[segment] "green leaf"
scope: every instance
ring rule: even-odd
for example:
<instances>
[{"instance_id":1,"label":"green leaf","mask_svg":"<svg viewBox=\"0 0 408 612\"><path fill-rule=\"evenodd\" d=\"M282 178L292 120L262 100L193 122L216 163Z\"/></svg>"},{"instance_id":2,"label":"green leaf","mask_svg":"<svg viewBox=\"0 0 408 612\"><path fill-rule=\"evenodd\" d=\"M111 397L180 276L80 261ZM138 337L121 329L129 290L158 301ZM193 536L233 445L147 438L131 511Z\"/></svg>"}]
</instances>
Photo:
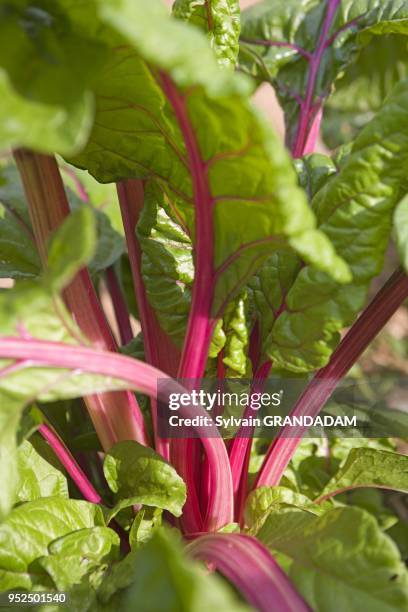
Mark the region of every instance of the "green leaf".
<instances>
[{"instance_id":1,"label":"green leaf","mask_svg":"<svg viewBox=\"0 0 408 612\"><path fill-rule=\"evenodd\" d=\"M132 524L129 534L129 542L132 550L149 541L157 529L161 526L163 510L160 508L150 508L146 506L138 512Z\"/></svg>"},{"instance_id":2,"label":"green leaf","mask_svg":"<svg viewBox=\"0 0 408 612\"><path fill-rule=\"evenodd\" d=\"M172 533L159 530L145 546L139 550L135 558L133 569L132 583L123 598L123 609L132 609L136 606L143 612L151 611L160 609L164 612L168 612L176 610L188 610L192 612L203 612L212 608L220 610L243 610L247 608L236 599L225 582L215 575L205 575L200 566L185 557L180 544Z\"/></svg>"},{"instance_id":3,"label":"green leaf","mask_svg":"<svg viewBox=\"0 0 408 612\"><path fill-rule=\"evenodd\" d=\"M335 90L329 98L326 105L322 127L322 135L325 142L330 149L351 141L379 109L390 90L395 84L407 75L408 59L408 48L406 36L401 35L387 35L379 37L373 37L369 45L360 52L355 62L347 68L345 74L336 81Z\"/></svg>"},{"instance_id":4,"label":"green leaf","mask_svg":"<svg viewBox=\"0 0 408 612\"><path fill-rule=\"evenodd\" d=\"M19 477L17 457L17 453L16 434L22 410L21 402L7 393L0 389L0 475L3 485L0 494L0 522L8 514L15 500L16 491L19 483Z\"/></svg>"},{"instance_id":5,"label":"green leaf","mask_svg":"<svg viewBox=\"0 0 408 612\"><path fill-rule=\"evenodd\" d=\"M1 42L0 65L7 72L10 82L2 78L0 142L1 148L13 146L29 146L41 151L57 150L64 153L72 153L84 144L92 120L93 102L90 87L95 74L105 62L106 49L102 42L90 36L84 27L77 27L78 22L85 18L92 19L96 14L91 4L78 8L65 0L33 6L30 0L21 0L17 2L4 2L0 8L1 14L0 38ZM71 20L74 7L75 12L76 24Z\"/></svg>"},{"instance_id":6,"label":"green leaf","mask_svg":"<svg viewBox=\"0 0 408 612\"><path fill-rule=\"evenodd\" d=\"M243 70L256 78L258 82L267 82L273 84L284 109L288 143L292 146L296 138L300 109L300 98L304 98L310 78L310 67L308 59L291 44L302 48L309 53L316 52L322 31L328 4L304 0L266 0L242 12L241 48L240 61ZM327 33L326 44L320 63L315 85L312 90L311 105L325 99L329 94L335 81L358 55L359 51L369 44L374 36L393 34L407 35L408 31L408 2L396 0L342 0L338 9L335 13ZM370 78L376 78L377 63L370 54ZM380 74L384 66L381 61L377 66ZM284 44L282 46L270 45L270 41Z\"/></svg>"},{"instance_id":7,"label":"green leaf","mask_svg":"<svg viewBox=\"0 0 408 612\"><path fill-rule=\"evenodd\" d=\"M87 204L95 214L97 241L95 253L88 266L92 275L103 271L117 261L124 252L125 246L123 235L124 231L115 184L99 184L92 176L61 161L60 166L71 208L74 211Z\"/></svg>"},{"instance_id":8,"label":"green leaf","mask_svg":"<svg viewBox=\"0 0 408 612\"><path fill-rule=\"evenodd\" d=\"M335 163L331 158L325 155L316 153L294 160L295 166L298 176L300 186L305 190L310 201L316 194L326 183L330 177L337 173L337 169Z\"/></svg>"},{"instance_id":9,"label":"green leaf","mask_svg":"<svg viewBox=\"0 0 408 612\"><path fill-rule=\"evenodd\" d=\"M104 474L109 486L116 496L117 502L114 509L110 514L111 517L122 508L137 504L143 504L167 510L176 516L181 515L186 496L186 489L183 481L172 466L150 448L141 445L134 441L129 440L115 444L104 459Z\"/></svg>"},{"instance_id":10,"label":"green leaf","mask_svg":"<svg viewBox=\"0 0 408 612\"><path fill-rule=\"evenodd\" d=\"M408 526L405 521L399 520L394 526L389 529L388 534L396 543L401 553L402 557L405 561L408 557Z\"/></svg>"},{"instance_id":11,"label":"green leaf","mask_svg":"<svg viewBox=\"0 0 408 612\"><path fill-rule=\"evenodd\" d=\"M115 209L119 209L117 199L112 198L112 190L104 191L108 201L103 200L102 193L98 192L93 206L80 200L73 189L68 188L67 195L74 213L71 220L67 220L66 230L60 228L61 236L58 248L55 243L53 257L58 257L58 249L67 249L66 253L61 253L59 264L65 274L69 274L69 267L72 266L76 269L88 262L91 273L98 273L114 263L124 251L123 237L112 227L111 220L119 224L115 216ZM35 242L25 196L17 170L14 166L9 165L0 170L0 244L2 248L2 258L0 262L0 276L7 278L37 278L41 271L41 264ZM54 269L54 274L59 274L56 263L48 262ZM61 282L67 283L61 278Z\"/></svg>"},{"instance_id":12,"label":"green leaf","mask_svg":"<svg viewBox=\"0 0 408 612\"><path fill-rule=\"evenodd\" d=\"M173 13L176 17L196 25L207 33L212 47L219 63L224 66L229 67L234 67L237 57L239 47L240 19L240 9L238 0L176 0L173 6Z\"/></svg>"},{"instance_id":13,"label":"green leaf","mask_svg":"<svg viewBox=\"0 0 408 612\"><path fill-rule=\"evenodd\" d=\"M394 229L396 237L396 241L402 264L405 270L408 272L408 196L405 196L398 205L395 211L394 218Z\"/></svg>"},{"instance_id":14,"label":"green leaf","mask_svg":"<svg viewBox=\"0 0 408 612\"><path fill-rule=\"evenodd\" d=\"M22 444L18 449L18 469L20 482L17 492L17 499L21 502L32 501L39 498L52 496L68 498L68 486L67 481L63 473L42 457L31 443L26 440Z\"/></svg>"},{"instance_id":15,"label":"green leaf","mask_svg":"<svg viewBox=\"0 0 408 612\"><path fill-rule=\"evenodd\" d=\"M356 448L351 450L345 462L319 495L319 499L326 498L349 489L361 487L378 487L396 490L404 492L408 492L408 457L400 454L373 449L365 448Z\"/></svg>"},{"instance_id":16,"label":"green leaf","mask_svg":"<svg viewBox=\"0 0 408 612\"><path fill-rule=\"evenodd\" d=\"M0 527L0 587L1 591L18 588L30 589L40 584L48 584L46 576L39 572L36 562L39 558L49 555L49 545L55 540L79 530L100 526L105 527L102 511L98 506L82 501L52 497L37 500L23 504L14 509L9 516Z\"/></svg>"},{"instance_id":17,"label":"green leaf","mask_svg":"<svg viewBox=\"0 0 408 612\"><path fill-rule=\"evenodd\" d=\"M109 220L114 231L123 236L124 231L119 204L116 186L114 183L104 184L98 182L87 172L73 167L67 164L62 158L58 160L61 169L64 182L70 192L74 193L77 199L83 202L89 202L93 207L106 215Z\"/></svg>"},{"instance_id":18,"label":"green leaf","mask_svg":"<svg viewBox=\"0 0 408 612\"><path fill-rule=\"evenodd\" d=\"M234 90L248 91L248 83L243 79L233 79L218 70L216 61L205 37L193 28L168 17L166 9L159 0L154 0L147 5L142 1L91 0L83 5L65 0L33 6L30 0L22 0L17 3L6 3L1 6L1 25L0 64L6 72L0 71L1 102L0 107L0 148L24 146L45 152L76 153L85 143L93 120L94 101L92 93L94 80L104 68L109 55L109 44L119 31L150 61L158 56L164 67L173 73L177 81L182 83L193 75L198 75L199 82L215 93L226 84ZM160 44L156 44L159 31Z\"/></svg>"},{"instance_id":19,"label":"green leaf","mask_svg":"<svg viewBox=\"0 0 408 612\"><path fill-rule=\"evenodd\" d=\"M35 149L41 152L52 152L56 150L63 154L74 154L85 144L92 122L93 107L91 94L85 93L77 101L69 103L65 106L30 101L17 93L12 87L6 74L0 68L0 150L15 148L21 146ZM44 126L49 126L45 130Z\"/></svg>"},{"instance_id":20,"label":"green leaf","mask_svg":"<svg viewBox=\"0 0 408 612\"><path fill-rule=\"evenodd\" d=\"M140 552L138 549L137 551L132 551L123 559L117 563L110 566L105 573L102 583L99 588L97 594L101 605L106 605L101 610L124 609L122 600L123 596L126 592L125 589L133 582L134 568L135 561ZM112 608L108 607L112 604Z\"/></svg>"},{"instance_id":21,"label":"green leaf","mask_svg":"<svg viewBox=\"0 0 408 612\"><path fill-rule=\"evenodd\" d=\"M352 612L366 609L372 612L394 612L405 609L408 605L408 575L394 542L382 532L373 516L360 509L348 507L331 510L319 517L303 512L295 511L291 513L272 513L258 534L259 539L270 548L283 554L288 561L289 576L299 592L316 612Z\"/></svg>"},{"instance_id":22,"label":"green leaf","mask_svg":"<svg viewBox=\"0 0 408 612\"><path fill-rule=\"evenodd\" d=\"M251 365L247 356L249 344L250 329L249 302L247 290L245 288L236 298L227 305L222 321L222 332L225 337L225 343L222 348L223 352L222 360L225 367L225 377L230 378L246 377L251 370Z\"/></svg>"},{"instance_id":23,"label":"green leaf","mask_svg":"<svg viewBox=\"0 0 408 612\"><path fill-rule=\"evenodd\" d=\"M64 535L52 541L48 548L48 555L39 558L37 562L50 575L58 590L65 591L75 584L80 584L82 579L88 574L104 564L118 560L120 539L117 534L111 529L101 526L85 528Z\"/></svg>"},{"instance_id":24,"label":"green leaf","mask_svg":"<svg viewBox=\"0 0 408 612\"><path fill-rule=\"evenodd\" d=\"M401 182L405 179L408 166L408 81L399 84L377 115L363 130L352 146L350 154L341 159L338 173L330 177L313 198L312 205L318 219L319 226L331 240L338 253L349 265L354 279L344 291L325 274L303 265L293 257L275 256L268 261L268 268L259 275L257 292L258 307L262 317L264 351L275 365L295 372L310 371L325 365L339 339L338 332L351 323L364 304L370 282L381 270L390 234L393 211L401 196ZM279 279L278 285L272 287L272 279Z\"/></svg>"},{"instance_id":25,"label":"green leaf","mask_svg":"<svg viewBox=\"0 0 408 612\"><path fill-rule=\"evenodd\" d=\"M157 186L150 184L145 191L145 201L137 228L137 233L142 251L142 275L149 302L154 309L161 327L179 346L183 343L191 301L191 290L194 274L191 239L186 232L170 216L170 203Z\"/></svg>"},{"instance_id":26,"label":"green leaf","mask_svg":"<svg viewBox=\"0 0 408 612\"><path fill-rule=\"evenodd\" d=\"M81 202L74 197L72 193L68 193L69 198L72 210L75 212L78 210L88 209L88 215L93 216L93 224L95 227L96 239L96 243L93 256L88 265L88 268L91 274L95 275L105 270L116 262L124 252L125 248L124 240L120 233L113 228L110 217L106 214L104 209Z\"/></svg>"},{"instance_id":27,"label":"green leaf","mask_svg":"<svg viewBox=\"0 0 408 612\"><path fill-rule=\"evenodd\" d=\"M96 0L100 19L122 35L148 63L154 64L169 73L180 86L187 86L193 82L204 87L212 95L223 93L238 92L245 93L249 92L249 82L243 78L235 79L229 71L219 70L216 59L205 36L195 28L178 20L170 18L164 4L159 0L152 0L148 5L142 0ZM156 36L160 31L160 45Z\"/></svg>"},{"instance_id":28,"label":"green leaf","mask_svg":"<svg viewBox=\"0 0 408 612\"><path fill-rule=\"evenodd\" d=\"M387 535L390 535L389 531L398 521L398 517L385 505L386 499L381 490L372 488L362 488L350 491L340 496L336 501L361 508L372 514L376 519L383 531L387 531Z\"/></svg>"},{"instance_id":29,"label":"green leaf","mask_svg":"<svg viewBox=\"0 0 408 612\"><path fill-rule=\"evenodd\" d=\"M48 251L48 265L45 280L52 290L57 292L62 290L74 276L78 270L86 264L91 258L94 252L96 245L96 232L94 216L91 210L85 206L83 206L70 214L59 229L53 234Z\"/></svg>"},{"instance_id":30,"label":"green leaf","mask_svg":"<svg viewBox=\"0 0 408 612\"><path fill-rule=\"evenodd\" d=\"M14 166L7 166L0 169L0 246L1 250L0 271L0 278L32 278L37 276L41 267L41 263L36 247L28 211L16 170Z\"/></svg>"},{"instance_id":31,"label":"green leaf","mask_svg":"<svg viewBox=\"0 0 408 612\"><path fill-rule=\"evenodd\" d=\"M252 491L247 498L245 509L245 518L247 526L258 531L267 519L269 514L278 510L281 511L286 508L292 509L297 508L315 514L320 514L323 508L316 505L306 496L295 492L285 487L278 486L276 487L260 487Z\"/></svg>"},{"instance_id":32,"label":"green leaf","mask_svg":"<svg viewBox=\"0 0 408 612\"><path fill-rule=\"evenodd\" d=\"M344 463L352 449L367 448L384 451L391 451L395 450L395 445L393 441L387 438L379 439L369 439L336 438L330 442L330 456Z\"/></svg>"}]
</instances>

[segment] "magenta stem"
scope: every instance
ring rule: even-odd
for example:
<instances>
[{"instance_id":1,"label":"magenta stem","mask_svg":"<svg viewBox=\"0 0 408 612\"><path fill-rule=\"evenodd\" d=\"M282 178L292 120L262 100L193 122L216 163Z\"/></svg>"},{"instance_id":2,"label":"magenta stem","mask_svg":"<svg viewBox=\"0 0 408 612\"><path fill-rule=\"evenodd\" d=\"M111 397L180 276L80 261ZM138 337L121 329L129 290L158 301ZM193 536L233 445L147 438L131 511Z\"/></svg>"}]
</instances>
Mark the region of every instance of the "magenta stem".
<instances>
[{"instance_id":1,"label":"magenta stem","mask_svg":"<svg viewBox=\"0 0 408 612\"><path fill-rule=\"evenodd\" d=\"M109 292L111 298L117 324L122 345L128 344L133 338L133 333L131 325L130 318L126 303L115 271L112 265L106 271L106 279Z\"/></svg>"},{"instance_id":2,"label":"magenta stem","mask_svg":"<svg viewBox=\"0 0 408 612\"><path fill-rule=\"evenodd\" d=\"M204 372L213 331L216 322L211 316L214 282L213 255L214 249L213 222L212 218L213 210L213 198L210 192L207 165L201 158L200 152L197 140L189 118L185 96L181 94L170 78L166 74L162 74L161 78L163 90L172 106L184 138L192 180L195 209L195 276L193 285L191 309L187 329L178 375L179 378L200 378Z\"/></svg>"},{"instance_id":3,"label":"magenta stem","mask_svg":"<svg viewBox=\"0 0 408 612\"><path fill-rule=\"evenodd\" d=\"M194 253L195 273L192 294L192 302L178 374L178 378L195 380L202 377L205 371L209 348L216 321L211 315L214 287L214 271L213 264L214 248L213 211L214 199L210 191L208 172L208 166L201 157L199 146L189 117L186 98L177 88L173 82L166 74L162 73L161 78L162 89L173 109L184 139L192 181L195 210L195 249ZM196 480L196 475L201 472L201 451L193 447L198 445L196 440L181 439L173 441L171 452L173 462L177 465L187 485L188 496L183 517L183 525L186 532L200 532L202 511L200 507L198 493L200 485ZM223 472L210 465L210 491L206 515L204 519L204 529L214 523L214 518L220 512L222 517L233 517L233 503L231 471ZM224 445L222 453L228 456ZM207 456L210 463L211 457Z\"/></svg>"},{"instance_id":4,"label":"magenta stem","mask_svg":"<svg viewBox=\"0 0 408 612\"><path fill-rule=\"evenodd\" d=\"M329 364L317 372L298 400L291 413L292 417L310 416L314 418L318 415L340 381L354 364L408 296L408 278L402 270L397 270L390 278L346 334L330 359ZM297 428L284 426L270 447L256 480L255 487L278 485L284 472L308 428L299 426Z\"/></svg>"},{"instance_id":5,"label":"magenta stem","mask_svg":"<svg viewBox=\"0 0 408 612\"><path fill-rule=\"evenodd\" d=\"M243 480L246 483L247 474L244 467L248 467L250 453L252 445L252 440L254 429L252 426L247 427L241 426L233 440L229 449L229 457L231 468L233 483L234 494L236 502L235 507L236 517L239 510L238 495L241 488L246 490L246 486L241 487ZM271 369L272 365L272 361L267 361L261 365L255 373L253 382L252 383L250 403L245 409L243 417L245 419L254 413L251 404L253 394L262 392Z\"/></svg>"},{"instance_id":6,"label":"magenta stem","mask_svg":"<svg viewBox=\"0 0 408 612\"><path fill-rule=\"evenodd\" d=\"M320 108L321 102L318 108L314 108L314 98L316 83L323 56L327 46L327 37L338 7L341 0L328 0L326 12L321 31L317 46L315 50L312 54L309 61L309 70L307 83L305 97L301 104L299 122L296 137L292 149L292 153L295 158L299 158L305 154L306 142L309 150L314 150L315 146L308 137L309 131L311 128L311 121L318 115L317 112ZM318 134L318 126L314 124L313 129L316 138Z\"/></svg>"},{"instance_id":7,"label":"magenta stem","mask_svg":"<svg viewBox=\"0 0 408 612\"><path fill-rule=\"evenodd\" d=\"M187 551L192 557L209 563L211 567L215 566L237 589L254 608L260 612L269 612L273 610L281 612L308 612L310 609L295 589L286 575L279 566L268 550L261 542L250 536L238 534L215 534L201 536L187 546Z\"/></svg>"},{"instance_id":8,"label":"magenta stem","mask_svg":"<svg viewBox=\"0 0 408 612\"><path fill-rule=\"evenodd\" d=\"M211 493L210 471L207 458L205 456L201 466L200 489L200 509L201 507L204 514L208 507L208 503ZM217 357L217 390L221 392L224 386L224 380L226 372L223 360L224 358L224 349L222 349ZM223 413L224 407L220 404L213 408L212 414L214 419L219 415Z\"/></svg>"},{"instance_id":9,"label":"magenta stem","mask_svg":"<svg viewBox=\"0 0 408 612\"><path fill-rule=\"evenodd\" d=\"M64 443L53 429L49 426L45 424L41 424L38 429L41 435L48 443L59 460L86 500L92 503L97 504L101 503L102 499L97 492Z\"/></svg>"}]
</instances>

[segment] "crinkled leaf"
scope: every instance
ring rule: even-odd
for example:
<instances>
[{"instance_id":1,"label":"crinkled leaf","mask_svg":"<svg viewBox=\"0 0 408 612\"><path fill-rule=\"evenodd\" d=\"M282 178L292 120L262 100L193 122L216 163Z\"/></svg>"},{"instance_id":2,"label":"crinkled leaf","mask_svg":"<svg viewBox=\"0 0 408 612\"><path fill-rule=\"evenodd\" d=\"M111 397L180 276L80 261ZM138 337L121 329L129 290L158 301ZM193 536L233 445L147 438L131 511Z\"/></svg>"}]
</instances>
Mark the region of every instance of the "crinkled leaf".
<instances>
[{"instance_id":1,"label":"crinkled leaf","mask_svg":"<svg viewBox=\"0 0 408 612\"><path fill-rule=\"evenodd\" d=\"M9 516L0 527L0 587L2 591L15 588L22 588L30 590L34 586L42 584L46 577L39 569L36 560L49 554L49 545L55 540L76 531L97 526L105 527L103 513L99 507L88 502L52 497L37 500L23 504L14 509Z\"/></svg>"},{"instance_id":2,"label":"crinkled leaf","mask_svg":"<svg viewBox=\"0 0 408 612\"><path fill-rule=\"evenodd\" d=\"M299 592L316 612L330 612L334 609L339 612L352 612L366 609L372 612L393 612L406 609L408 605L408 579L407 572L393 541L383 533L373 516L360 509L348 507L330 510L318 518L307 512L296 511L282 514L272 513L258 534L259 539L271 549L284 554L288 563L289 576Z\"/></svg>"},{"instance_id":3,"label":"crinkled leaf","mask_svg":"<svg viewBox=\"0 0 408 612\"><path fill-rule=\"evenodd\" d=\"M229 67L234 67L239 49L240 17L239 0L176 0L173 6L173 13L176 17L184 20L196 25L205 31L209 37L210 43L220 64Z\"/></svg>"},{"instance_id":4,"label":"crinkled leaf","mask_svg":"<svg viewBox=\"0 0 408 612\"><path fill-rule=\"evenodd\" d=\"M329 3L310 0L266 0L242 12L241 48L240 61L244 70L256 77L258 81L273 83L286 113L287 140L292 146L296 138L300 107L300 98L306 98L307 84L311 82L309 61L295 46L302 48L310 54L317 51ZM318 75L311 93L311 105L328 96L334 82L355 58L357 53L372 40L373 35L402 34L408 34L408 3L403 0L342 0L329 25L326 38L327 44L320 60ZM376 63L371 57L371 72L376 72Z\"/></svg>"},{"instance_id":5,"label":"crinkled leaf","mask_svg":"<svg viewBox=\"0 0 408 612\"><path fill-rule=\"evenodd\" d=\"M79 584L85 575L95 570L103 564L118 561L120 538L113 530L103 526L97 526L77 530L62 536L52 541L48 547L48 555L38 558L37 563L50 575L58 590L65 591L74 585Z\"/></svg>"},{"instance_id":6,"label":"crinkled leaf","mask_svg":"<svg viewBox=\"0 0 408 612\"><path fill-rule=\"evenodd\" d=\"M408 492L408 457L404 455L395 453L366 448L356 448L351 450L346 460L334 477L330 480L321 493L320 498L334 495L348 489L363 487L376 487L392 489L404 492Z\"/></svg>"},{"instance_id":7,"label":"crinkled leaf","mask_svg":"<svg viewBox=\"0 0 408 612\"><path fill-rule=\"evenodd\" d=\"M269 514L277 510L281 510L285 508L297 508L315 514L321 514L322 508L314 504L309 498L286 487L278 486L276 487L260 487L251 492L247 499L245 509L245 518L247 526L258 531L266 520Z\"/></svg>"},{"instance_id":8,"label":"crinkled leaf","mask_svg":"<svg viewBox=\"0 0 408 612\"><path fill-rule=\"evenodd\" d=\"M68 486L67 481L62 471L56 468L43 457L30 442L25 440L18 449L18 462L19 484L17 491L17 499L21 502L32 501L39 498L52 496L68 498Z\"/></svg>"},{"instance_id":9,"label":"crinkled leaf","mask_svg":"<svg viewBox=\"0 0 408 612\"><path fill-rule=\"evenodd\" d=\"M222 360L225 367L225 376L231 378L243 377L247 376L251 368L247 355L250 331L249 326L250 319L249 312L249 303L247 291L245 290L227 305L222 321L222 331L225 338L225 343L222 348L223 348Z\"/></svg>"},{"instance_id":10,"label":"crinkled leaf","mask_svg":"<svg viewBox=\"0 0 408 612\"><path fill-rule=\"evenodd\" d=\"M169 215L169 202L156 185L150 185L145 191L145 204L142 211L137 228L137 233L142 251L142 275L149 302L154 309L160 324L166 333L170 335L172 339L180 345L184 338L191 301L191 287L193 282L194 272L191 240L187 234Z\"/></svg>"},{"instance_id":11,"label":"crinkled leaf","mask_svg":"<svg viewBox=\"0 0 408 612\"><path fill-rule=\"evenodd\" d=\"M166 69L171 70L181 83L198 74L198 81L212 91L219 91L226 79L217 69L216 60L204 36L197 31L174 19L170 20L164 5L158 0L146 4L141 0L91 0L85 4L65 0L33 6L30 0L22 0L18 3L6 2L1 5L1 53L0 65L6 70L8 78L1 72L1 100L0 147L25 146L46 152L58 151L63 154L71 154L79 150L85 142L92 124L94 101L92 93L93 83L99 72L103 70L110 52L109 45L116 29L129 37L149 61L159 56ZM238 89L246 90L247 86L242 79ZM109 24L112 30L103 25Z\"/></svg>"},{"instance_id":12,"label":"crinkled leaf","mask_svg":"<svg viewBox=\"0 0 408 612\"><path fill-rule=\"evenodd\" d=\"M408 196L405 196L396 208L394 218L394 228L398 250L400 255L402 265L408 274Z\"/></svg>"},{"instance_id":13,"label":"crinkled leaf","mask_svg":"<svg viewBox=\"0 0 408 612\"><path fill-rule=\"evenodd\" d=\"M393 210L401 196L401 183L406 177L408 165L408 81L399 84L377 115L363 130L352 146L350 154L341 158L339 172L331 177L313 198L312 204L321 228L330 238L337 251L349 265L354 278L344 291L325 274L305 265L294 257L275 256L268 261L269 269L262 270L255 282L256 297L262 318L264 350L277 366L299 372L316 369L326 364L331 353L338 340L338 332L351 323L364 304L370 282L381 269L390 234Z\"/></svg>"},{"instance_id":14,"label":"crinkled leaf","mask_svg":"<svg viewBox=\"0 0 408 612\"><path fill-rule=\"evenodd\" d=\"M141 445L134 441L129 440L117 443L107 454L104 461L104 474L110 488L115 494L117 502L111 516L115 514L122 508L137 504L143 504L167 510L176 516L180 517L186 496L186 488L182 479L171 465L166 462L163 458L150 448Z\"/></svg>"}]
</instances>

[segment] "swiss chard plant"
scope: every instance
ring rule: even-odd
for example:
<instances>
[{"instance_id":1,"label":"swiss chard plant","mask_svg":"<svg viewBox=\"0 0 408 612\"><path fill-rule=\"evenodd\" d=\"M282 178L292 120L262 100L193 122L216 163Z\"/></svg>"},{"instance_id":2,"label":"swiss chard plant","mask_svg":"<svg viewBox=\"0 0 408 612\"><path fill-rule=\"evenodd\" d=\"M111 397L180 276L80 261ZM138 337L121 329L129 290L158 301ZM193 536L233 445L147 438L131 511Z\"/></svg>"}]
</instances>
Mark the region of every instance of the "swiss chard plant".
<instances>
[{"instance_id":1,"label":"swiss chard plant","mask_svg":"<svg viewBox=\"0 0 408 612\"><path fill-rule=\"evenodd\" d=\"M4 602L21 602L23 593L36 594L37 610L57 610L64 592L71 610L244 610L389 612L408 609L408 529L400 507L408 490L408 459L394 438L408 438L408 428L401 412L384 410L379 417L400 424L391 438L306 438L307 427L284 425L272 441L256 437L250 427L225 441L211 421L209 436L165 438L160 431L161 384L180 394L191 390L188 381L250 379L250 397L262 391L270 378L305 382L291 409L291 417L316 417L353 366L408 297L408 79L408 0L266 0L240 13L239 0L176 0L171 11L159 0L0 0L0 276L3 280L0 295L0 589ZM284 111L286 145L250 100L256 87L272 87ZM391 237L402 262L375 295L369 287L382 272ZM395 491L400 503L392 505L384 490ZM209 416L201 405L194 414Z\"/></svg>"}]
</instances>

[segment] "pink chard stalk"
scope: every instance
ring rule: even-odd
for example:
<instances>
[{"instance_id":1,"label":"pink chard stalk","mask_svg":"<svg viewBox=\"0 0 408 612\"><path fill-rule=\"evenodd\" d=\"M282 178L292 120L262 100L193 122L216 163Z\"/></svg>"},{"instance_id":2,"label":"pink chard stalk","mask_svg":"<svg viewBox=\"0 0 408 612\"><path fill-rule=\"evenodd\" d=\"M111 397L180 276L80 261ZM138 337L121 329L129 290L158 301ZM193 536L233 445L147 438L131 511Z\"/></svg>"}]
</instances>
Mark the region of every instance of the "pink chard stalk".
<instances>
[{"instance_id":1,"label":"pink chard stalk","mask_svg":"<svg viewBox=\"0 0 408 612\"><path fill-rule=\"evenodd\" d=\"M186 99L167 75L162 72L160 81L162 88L173 109L184 139L193 187L195 210L196 239L195 246L195 275L193 287L191 308L186 335L177 376L182 379L199 379L204 375L210 344L216 321L211 315L215 278L213 263L214 242L213 213L214 201L210 189L207 166L202 158L197 140L189 118ZM203 519L204 528L215 521L220 527L233 520L233 504L232 481L225 445L221 442L217 443L216 458L218 466L216 479L210 479L210 492L208 496L208 505L204 510L207 515L201 518L202 513L199 502L199 488L196 482L196 475L200 473L201 454L199 443L195 440L173 440L171 459L187 483L188 497L183 518L187 531L201 531ZM219 469L221 464L226 463L224 469Z\"/></svg>"}]
</instances>

